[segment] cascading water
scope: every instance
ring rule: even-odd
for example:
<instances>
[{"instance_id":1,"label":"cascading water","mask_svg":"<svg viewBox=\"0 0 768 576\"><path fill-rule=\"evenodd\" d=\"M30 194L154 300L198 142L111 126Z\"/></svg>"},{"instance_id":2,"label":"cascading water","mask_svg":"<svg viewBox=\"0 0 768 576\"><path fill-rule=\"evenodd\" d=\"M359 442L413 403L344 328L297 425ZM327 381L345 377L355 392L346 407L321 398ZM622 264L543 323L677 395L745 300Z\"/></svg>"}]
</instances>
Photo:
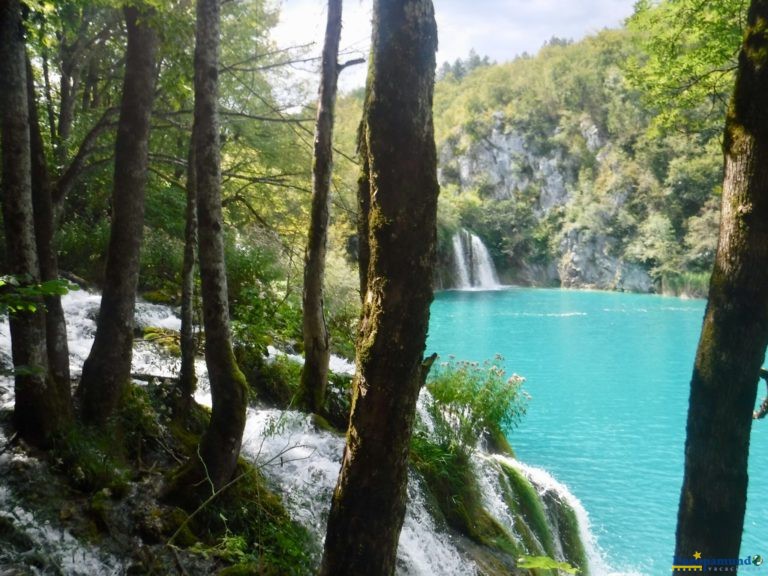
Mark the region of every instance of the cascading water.
<instances>
[{"instance_id":1,"label":"cascading water","mask_svg":"<svg viewBox=\"0 0 768 576\"><path fill-rule=\"evenodd\" d=\"M463 290L470 289L489 290L498 289L500 286L495 267L487 248L479 237L466 229L460 229L452 238L454 269L454 276L455 288Z\"/></svg>"},{"instance_id":2,"label":"cascading water","mask_svg":"<svg viewBox=\"0 0 768 576\"><path fill-rule=\"evenodd\" d=\"M308 415L293 411L254 407L249 409L242 454L257 465L282 496L286 508L294 519L308 529L313 536L316 554L321 550L331 495L337 479L344 442L341 435L317 429ZM433 497L428 494L421 479L413 472L409 480L407 509L398 549L397 573L401 576L464 575L478 574L478 567L471 558L463 538L448 533L442 521L436 521L430 508ZM579 527L571 529L584 544L592 576L605 576L610 574L594 543L584 511L577 499L545 473L512 460L478 451L472 458L485 509L515 540L523 543L529 552L536 552L536 541L525 544L531 530L521 535L522 516L514 510L521 507L509 485L500 484L506 466L520 470L539 494L540 506L547 509L558 504L547 503L546 492L553 491L576 512ZM56 565L59 572L66 575L123 573L126 562L78 540L66 531L38 520L34 512L18 504L11 490L3 483L0 474L0 507L11 511L0 516L28 534ZM77 290L62 298L69 328L73 372L78 373L92 343L100 296ZM151 343L139 341L133 360L133 372L172 376L178 373L178 360L168 356ZM178 329L178 320L169 307L140 303L137 307L137 324ZM566 546L564 530L548 519L545 528L551 537L537 536L538 540L554 539L554 554L562 560ZM201 359L197 365L199 377L197 401L211 405L204 363ZM13 381L5 376L0 382L0 407L9 408L13 406ZM11 350L7 322L0 322L0 354ZM426 391L422 391L418 414L428 431L431 423L423 404ZM12 458L28 458L22 454L7 453L0 460L0 468ZM352 366L338 362L341 368L349 370ZM0 428L0 446L6 443Z\"/></svg>"}]
</instances>

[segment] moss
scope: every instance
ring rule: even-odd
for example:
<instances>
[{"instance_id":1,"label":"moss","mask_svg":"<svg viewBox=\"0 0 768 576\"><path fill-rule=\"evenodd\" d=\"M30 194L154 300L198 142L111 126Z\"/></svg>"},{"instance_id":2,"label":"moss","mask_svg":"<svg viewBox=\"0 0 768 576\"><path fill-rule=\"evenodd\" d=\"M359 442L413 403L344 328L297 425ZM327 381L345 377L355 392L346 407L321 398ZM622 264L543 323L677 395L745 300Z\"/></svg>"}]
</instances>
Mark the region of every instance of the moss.
<instances>
[{"instance_id":1,"label":"moss","mask_svg":"<svg viewBox=\"0 0 768 576\"><path fill-rule=\"evenodd\" d=\"M549 493L545 495L546 506L552 513L557 529L565 558L570 564L580 569L579 576L589 576L588 564L586 552L580 536L578 519L574 510L568 503L560 499L553 493Z\"/></svg>"},{"instance_id":2,"label":"moss","mask_svg":"<svg viewBox=\"0 0 768 576\"><path fill-rule=\"evenodd\" d=\"M318 414L313 414L311 415L313 425L319 430L331 432L339 432L327 419L322 416Z\"/></svg>"},{"instance_id":3,"label":"moss","mask_svg":"<svg viewBox=\"0 0 768 576\"><path fill-rule=\"evenodd\" d=\"M180 337L178 331L157 327L145 327L142 335L144 340L155 343L172 356L177 357L181 356Z\"/></svg>"},{"instance_id":4,"label":"moss","mask_svg":"<svg viewBox=\"0 0 768 576\"><path fill-rule=\"evenodd\" d=\"M66 429L54 444L52 455L75 488L91 493L107 488L112 493L119 496L127 492L130 473L120 442L115 442L113 435L76 423Z\"/></svg>"},{"instance_id":5,"label":"moss","mask_svg":"<svg viewBox=\"0 0 768 576\"><path fill-rule=\"evenodd\" d=\"M291 407L298 392L301 374L301 365L284 356L279 356L268 362L259 348L239 346L235 351L236 360L243 372L248 386L249 396L253 399L258 398L283 409Z\"/></svg>"},{"instance_id":6,"label":"moss","mask_svg":"<svg viewBox=\"0 0 768 576\"><path fill-rule=\"evenodd\" d=\"M555 548L553 538L542 501L532 484L519 471L505 464L501 464L503 470L515 497L514 501L519 512L525 520L525 524L530 528L543 548L544 553L551 557L555 557Z\"/></svg>"},{"instance_id":7,"label":"moss","mask_svg":"<svg viewBox=\"0 0 768 576\"><path fill-rule=\"evenodd\" d=\"M170 284L162 289L147 291L142 293L142 298L148 302L158 304L171 305L175 305L178 303L179 297L178 291L175 286Z\"/></svg>"},{"instance_id":8,"label":"moss","mask_svg":"<svg viewBox=\"0 0 768 576\"><path fill-rule=\"evenodd\" d=\"M514 458L515 456L514 450L503 432L497 428L494 428L486 433L486 441L488 449L491 452Z\"/></svg>"},{"instance_id":9,"label":"moss","mask_svg":"<svg viewBox=\"0 0 768 576\"><path fill-rule=\"evenodd\" d=\"M200 534L204 544L195 546L199 551L214 554L222 560L233 564L227 574L255 573L247 571L255 566L259 567L257 574L303 575L312 573L314 552L308 532L290 519L278 495L271 491L257 469L240 459L236 473L237 481L200 510L186 523L195 534Z\"/></svg>"},{"instance_id":10,"label":"moss","mask_svg":"<svg viewBox=\"0 0 768 576\"><path fill-rule=\"evenodd\" d=\"M479 488L467 453L456 446L441 446L430 441L417 433L413 439L411 446L411 462L423 478L429 491L435 499L448 525L477 543L514 555L519 554L519 548L507 532L483 507Z\"/></svg>"}]
</instances>

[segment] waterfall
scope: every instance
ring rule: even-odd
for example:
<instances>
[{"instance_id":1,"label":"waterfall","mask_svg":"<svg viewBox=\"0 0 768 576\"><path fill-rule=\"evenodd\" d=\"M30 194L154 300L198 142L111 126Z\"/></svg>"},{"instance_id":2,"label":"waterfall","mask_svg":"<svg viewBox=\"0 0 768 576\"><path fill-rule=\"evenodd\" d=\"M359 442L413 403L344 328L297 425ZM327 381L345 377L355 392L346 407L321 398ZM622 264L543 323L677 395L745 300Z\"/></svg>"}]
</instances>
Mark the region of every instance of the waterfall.
<instances>
[{"instance_id":1,"label":"waterfall","mask_svg":"<svg viewBox=\"0 0 768 576\"><path fill-rule=\"evenodd\" d=\"M596 544L583 506L567 489L542 470L525 465L517 461L478 450L472 458L472 466L480 490L484 508L520 546L531 552L543 553L548 546L559 559L572 558L574 542L583 550L592 576L613 576ZM242 451L243 457L255 463L280 495L289 515L311 532L315 554L322 549L327 517L344 447L344 436L318 429L305 413L252 406L248 412ZM433 498L422 479L413 470L409 475L406 515L399 542L397 576L460 576L477 574L480 566L472 556L477 547L462 536L448 531L443 520L435 520ZM64 575L92 574L105 576L120 573L131 560L113 556L101 549L80 540L16 501L11 489L0 482L0 508L11 512L0 512L0 520L9 521L35 541ZM63 303L67 320L73 372L78 373L92 343L100 297L82 290L65 295ZM152 342L138 341L133 357L133 371L138 372L173 375L178 373L178 360L160 352ZM177 328L178 320L169 307L138 303L136 323ZM529 523L527 514L520 512L528 504L512 481L513 471L524 477L535 494L533 505L539 512L540 523ZM199 359L197 401L209 405L211 400L204 360ZM0 406L7 409L13 405L13 381L7 377L0 377ZM10 351L9 323L0 321L0 355ZM430 417L424 406L424 389L418 407L418 417L429 431ZM9 463L9 458L30 458L8 452L0 457L0 467ZM13 550L0 559L13 562ZM0 447L7 441L0 428ZM351 366L340 363L340 369L348 371Z\"/></svg>"},{"instance_id":2,"label":"waterfall","mask_svg":"<svg viewBox=\"0 0 768 576\"><path fill-rule=\"evenodd\" d=\"M452 238L454 269L454 279L456 288L464 290L469 289L492 290L500 287L496 271L492 260L487 248L479 237L466 229L460 229Z\"/></svg>"}]
</instances>

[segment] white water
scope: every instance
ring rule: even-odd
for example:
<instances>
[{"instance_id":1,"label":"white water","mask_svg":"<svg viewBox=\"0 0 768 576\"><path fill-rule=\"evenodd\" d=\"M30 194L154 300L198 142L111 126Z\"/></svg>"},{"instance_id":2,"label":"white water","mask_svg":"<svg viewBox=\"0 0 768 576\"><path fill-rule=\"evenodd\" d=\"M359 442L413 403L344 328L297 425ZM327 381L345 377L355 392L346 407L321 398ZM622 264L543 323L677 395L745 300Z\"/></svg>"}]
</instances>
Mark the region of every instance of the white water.
<instances>
[{"instance_id":1,"label":"white water","mask_svg":"<svg viewBox=\"0 0 768 576\"><path fill-rule=\"evenodd\" d=\"M599 576L644 576L636 572L616 572L608 564L604 554L597 544L596 539L590 528L589 516L582 504L563 483L559 482L545 470L524 463L514 459L494 454L491 458L515 468L525 476L537 490L540 495L552 491L562 500L566 502L574 511L578 521L580 538L584 546L589 563L590 573Z\"/></svg>"},{"instance_id":2,"label":"white water","mask_svg":"<svg viewBox=\"0 0 768 576\"><path fill-rule=\"evenodd\" d=\"M314 537L317 551L321 550L331 495L337 479L344 442L343 436L316 429L308 415L269 408L249 408L242 453L260 468L266 477L282 494L285 506L293 518L307 528ZM419 478L412 474L409 480L407 509L398 549L397 575L406 576L464 576L478 573L475 565L462 555L448 534L439 529L429 511ZM12 510L3 514L24 530L50 558L55 558L63 574L72 575L86 574L109 575L121 572L125 568L119 560L77 540L68 532L37 521L34 513L15 506ZM70 336L69 340L73 373L78 373L92 343L100 296L76 290L63 298ZM595 545L586 513L578 500L545 472L506 458L504 462L522 471L540 492L555 490L576 512L589 558L591 573L595 576L613 575ZM514 536L512 517L500 494L498 461L501 457L478 452L473 458L485 505L490 513ZM153 344L139 341L133 355L133 371L173 377L178 371L178 360L164 355ZM137 305L137 324L178 329L179 321L168 307L143 303ZM198 401L209 406L211 401L203 360L197 362L199 380ZM0 406L11 407L13 403L13 382L5 377L0 383ZM0 353L9 353L10 345L7 322L0 322ZM0 509L8 509L12 494L0 484ZM421 398L418 413L428 431L431 423ZM9 458L23 457L17 453L0 458L0 472L9 462ZM349 372L350 365L337 361L339 368ZM0 447L6 443L0 432Z\"/></svg>"},{"instance_id":3,"label":"white water","mask_svg":"<svg viewBox=\"0 0 768 576\"><path fill-rule=\"evenodd\" d=\"M500 288L498 277L490 254L481 239L476 235L465 229L460 229L452 238L455 283L457 289L465 290L469 289L482 290L491 290Z\"/></svg>"}]
</instances>

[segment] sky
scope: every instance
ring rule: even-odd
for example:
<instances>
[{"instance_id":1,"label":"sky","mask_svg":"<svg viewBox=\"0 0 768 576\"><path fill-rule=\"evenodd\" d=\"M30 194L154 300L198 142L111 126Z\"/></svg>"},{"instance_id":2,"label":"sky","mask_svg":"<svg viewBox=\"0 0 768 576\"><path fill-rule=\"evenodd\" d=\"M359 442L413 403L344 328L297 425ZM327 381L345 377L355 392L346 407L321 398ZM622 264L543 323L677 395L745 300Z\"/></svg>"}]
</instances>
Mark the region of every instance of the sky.
<instances>
[{"instance_id":1,"label":"sky","mask_svg":"<svg viewBox=\"0 0 768 576\"><path fill-rule=\"evenodd\" d=\"M466 57L471 49L497 62L510 60L524 52L535 54L543 43L554 36L577 40L607 27L618 27L632 12L635 0L434 0L438 29L439 45L437 57L438 66L444 62ZM281 48L314 41L316 54L321 50L326 18L326 0L272 0L281 10L280 21L272 36ZM367 56L369 44L372 0L345 0L343 8L343 27L341 49L349 58ZM365 65L343 71L340 81L343 90L363 85L365 76Z\"/></svg>"}]
</instances>

